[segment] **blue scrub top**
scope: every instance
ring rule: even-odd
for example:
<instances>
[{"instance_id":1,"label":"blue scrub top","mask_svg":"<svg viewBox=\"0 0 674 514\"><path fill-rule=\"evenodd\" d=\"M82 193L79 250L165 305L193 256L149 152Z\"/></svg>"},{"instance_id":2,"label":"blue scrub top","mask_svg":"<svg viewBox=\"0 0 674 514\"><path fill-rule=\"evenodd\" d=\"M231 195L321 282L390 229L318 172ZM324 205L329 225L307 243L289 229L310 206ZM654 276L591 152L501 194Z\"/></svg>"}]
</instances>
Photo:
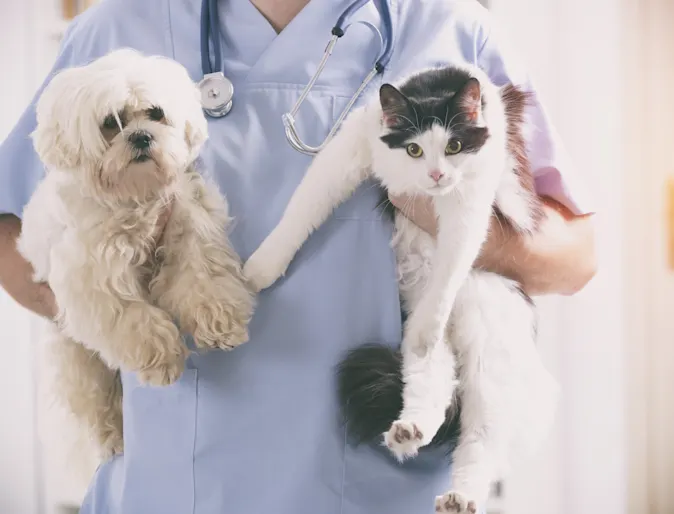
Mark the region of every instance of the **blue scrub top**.
<instances>
[{"instance_id":1,"label":"blue scrub top","mask_svg":"<svg viewBox=\"0 0 674 514\"><path fill-rule=\"evenodd\" d=\"M449 464L442 452L425 450L418 458L400 466L379 446L353 448L347 444L338 420L333 369L347 349L370 341L396 346L401 340L401 314L393 255L390 248L391 221L380 209L383 191L367 183L303 245L284 279L261 294L247 344L233 351L193 354L180 381L166 388L142 387L131 373L123 376L125 453L101 465L93 479L80 513L90 514L432 514L435 496L449 489ZM293 105L320 59L334 22L352 0L313 0L279 35L248 0L220 1L221 39L224 63L218 63L235 85L234 108L226 118L209 120L210 139L202 157L229 201L236 222L232 238L236 249L245 260L275 225L310 161L286 143L281 117ZM394 55L383 79L390 82L427 66L466 62L481 65L498 85L512 81L534 89L524 71L497 36L486 11L474 0L390 0L394 29ZM195 81L201 79L199 0L107 0L83 13L69 28L53 71L87 62L122 46L171 57L185 65ZM308 144L319 144L377 57L380 42L367 27L355 24L337 46L331 60L298 115L298 128ZM19 215L44 172L28 138L36 123L32 103L0 149L0 211ZM556 197L577 213L588 211L562 149L539 103L530 111L537 128L530 142L540 192ZM378 9L371 1L356 16L383 27ZM382 82L379 77L364 94L373 94Z\"/></svg>"}]
</instances>

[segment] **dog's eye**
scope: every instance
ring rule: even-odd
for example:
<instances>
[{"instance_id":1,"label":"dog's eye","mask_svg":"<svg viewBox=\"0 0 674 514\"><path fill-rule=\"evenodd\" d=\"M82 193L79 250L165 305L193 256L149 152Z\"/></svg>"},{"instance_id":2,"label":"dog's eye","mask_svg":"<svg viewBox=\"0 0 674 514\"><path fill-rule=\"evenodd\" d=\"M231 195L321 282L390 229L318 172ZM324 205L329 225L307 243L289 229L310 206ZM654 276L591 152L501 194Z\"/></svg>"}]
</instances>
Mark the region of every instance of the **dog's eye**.
<instances>
[{"instance_id":1,"label":"dog's eye","mask_svg":"<svg viewBox=\"0 0 674 514\"><path fill-rule=\"evenodd\" d=\"M104 119L103 126L106 129L110 130L114 129L118 127L118 124L116 118L111 114Z\"/></svg>"},{"instance_id":2,"label":"dog's eye","mask_svg":"<svg viewBox=\"0 0 674 514\"><path fill-rule=\"evenodd\" d=\"M153 121L161 121L165 118L164 111L159 107L152 107L152 108L148 110L148 114L149 118Z\"/></svg>"}]
</instances>

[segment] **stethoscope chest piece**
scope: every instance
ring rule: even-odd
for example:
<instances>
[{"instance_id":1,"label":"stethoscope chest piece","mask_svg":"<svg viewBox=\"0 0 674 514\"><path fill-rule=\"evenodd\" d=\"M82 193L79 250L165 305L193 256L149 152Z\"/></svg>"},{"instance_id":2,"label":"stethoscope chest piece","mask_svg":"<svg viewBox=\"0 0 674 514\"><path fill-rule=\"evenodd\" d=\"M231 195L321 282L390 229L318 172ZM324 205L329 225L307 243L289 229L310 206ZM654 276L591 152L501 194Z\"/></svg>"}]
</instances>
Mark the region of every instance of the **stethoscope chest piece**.
<instances>
[{"instance_id":1,"label":"stethoscope chest piece","mask_svg":"<svg viewBox=\"0 0 674 514\"><path fill-rule=\"evenodd\" d=\"M311 147L302 141L295 127L295 117L300 107L311 90L326 64L338 39L342 37L350 25L348 21L353 14L371 0L351 0L350 4L338 19L331 32L332 36L317 69L298 98L290 112L284 114L282 118L287 138L292 147L303 154L316 155L334 135L350 110L363 92L376 75L383 73L390 60L393 47L393 24L388 0L380 0L383 22L383 33L373 24L368 21L354 19L352 23L362 23L371 28L378 35L383 47L373 67L346 105L327 136L319 146ZM222 71L213 71L223 64L220 46L218 13L218 0L202 0L200 41L203 78L198 85L201 95L202 108L209 117L220 118L231 112L234 89L232 82L226 78ZM211 63L209 41L213 38L214 57Z\"/></svg>"},{"instance_id":2,"label":"stethoscope chest piece","mask_svg":"<svg viewBox=\"0 0 674 514\"><path fill-rule=\"evenodd\" d=\"M204 111L211 117L222 117L229 113L232 107L233 101L233 85L231 81L225 77L222 72L213 72L205 75L198 85L201 93L201 100Z\"/></svg>"}]
</instances>

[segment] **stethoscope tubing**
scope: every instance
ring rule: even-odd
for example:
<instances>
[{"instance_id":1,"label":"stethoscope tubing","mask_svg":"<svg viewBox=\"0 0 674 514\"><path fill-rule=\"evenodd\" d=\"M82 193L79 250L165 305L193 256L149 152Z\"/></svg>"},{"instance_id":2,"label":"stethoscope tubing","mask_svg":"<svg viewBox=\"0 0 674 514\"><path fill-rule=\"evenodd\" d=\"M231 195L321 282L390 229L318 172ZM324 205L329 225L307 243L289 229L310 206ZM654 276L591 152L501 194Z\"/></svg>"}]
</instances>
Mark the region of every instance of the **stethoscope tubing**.
<instances>
[{"instance_id":1,"label":"stethoscope tubing","mask_svg":"<svg viewBox=\"0 0 674 514\"><path fill-rule=\"evenodd\" d=\"M384 34L369 22L363 21L355 23L363 23L371 28L380 38L383 50L377 59L372 70L368 74L352 97L325 139L318 147L312 147L304 143L299 136L295 127L295 117L301 105L321 73L329 58L336 43L346 32L350 25L347 21L368 2L373 0L355 0L341 14L332 30L332 36L326 48L322 59L316 71L304 89L290 112L283 115L282 119L288 141L295 150L308 155L314 155L320 151L333 136L349 111L366 87L376 75L384 72L391 58L393 50L393 22L388 0L381 0L381 4ZM217 7L217 0L202 0L201 23L201 33L200 37L201 49L202 72L205 77L216 74L222 76L222 80L227 82L231 88L231 83L224 76L222 71L214 71L222 66L220 39L212 36L219 34L219 23ZM224 109L214 108L204 109L211 117L221 117L227 114L231 108L231 97L228 106ZM210 44L211 39L213 44L214 62L210 60Z\"/></svg>"}]
</instances>

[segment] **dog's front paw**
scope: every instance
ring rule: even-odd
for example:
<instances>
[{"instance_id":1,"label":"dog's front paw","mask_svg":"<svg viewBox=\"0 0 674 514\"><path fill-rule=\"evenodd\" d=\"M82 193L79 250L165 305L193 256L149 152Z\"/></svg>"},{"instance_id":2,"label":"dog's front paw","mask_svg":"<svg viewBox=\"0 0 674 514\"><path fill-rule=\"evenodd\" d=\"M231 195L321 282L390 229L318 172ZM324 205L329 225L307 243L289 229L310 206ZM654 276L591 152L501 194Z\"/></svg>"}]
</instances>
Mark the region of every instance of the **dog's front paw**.
<instances>
[{"instance_id":1,"label":"dog's front paw","mask_svg":"<svg viewBox=\"0 0 674 514\"><path fill-rule=\"evenodd\" d=\"M392 425L388 432L384 436L384 441L386 445L400 462L414 457L418 454L419 448L423 445L424 435L421 431L416 423L401 420L397 420Z\"/></svg>"},{"instance_id":2,"label":"dog's front paw","mask_svg":"<svg viewBox=\"0 0 674 514\"><path fill-rule=\"evenodd\" d=\"M185 361L184 357L173 357L164 359L138 372L140 382L146 384L153 386L165 386L173 384L182 374L184 370Z\"/></svg>"},{"instance_id":3,"label":"dog's front paw","mask_svg":"<svg viewBox=\"0 0 674 514\"><path fill-rule=\"evenodd\" d=\"M221 335L217 335L210 333L204 333L198 327L193 334L196 347L203 349L217 349L227 351L232 350L248 341L249 337L247 328L240 328Z\"/></svg>"},{"instance_id":4,"label":"dog's front paw","mask_svg":"<svg viewBox=\"0 0 674 514\"><path fill-rule=\"evenodd\" d=\"M272 242L266 240L251 256L246 262L243 267L243 272L244 276L252 288L257 292L269 287L285 273L290 261Z\"/></svg>"},{"instance_id":5,"label":"dog's front paw","mask_svg":"<svg viewBox=\"0 0 674 514\"><path fill-rule=\"evenodd\" d=\"M182 340L178 328L172 323L162 321L152 325L147 333L142 334L142 338L145 342L141 347L137 348L137 365L139 380L143 383L154 386L164 386L172 384L182 375L188 351Z\"/></svg>"},{"instance_id":6,"label":"dog's front paw","mask_svg":"<svg viewBox=\"0 0 674 514\"><path fill-rule=\"evenodd\" d=\"M458 492L452 491L440 496L436 497L435 506L435 511L439 513L456 514L477 514L477 505L475 501L470 500L465 496Z\"/></svg>"},{"instance_id":7,"label":"dog's front paw","mask_svg":"<svg viewBox=\"0 0 674 514\"><path fill-rule=\"evenodd\" d=\"M248 341L249 337L248 330L248 324L250 317L248 311L240 310L225 301L201 306L196 309L194 317L195 322L192 332L196 346L200 348L231 350Z\"/></svg>"}]
</instances>

